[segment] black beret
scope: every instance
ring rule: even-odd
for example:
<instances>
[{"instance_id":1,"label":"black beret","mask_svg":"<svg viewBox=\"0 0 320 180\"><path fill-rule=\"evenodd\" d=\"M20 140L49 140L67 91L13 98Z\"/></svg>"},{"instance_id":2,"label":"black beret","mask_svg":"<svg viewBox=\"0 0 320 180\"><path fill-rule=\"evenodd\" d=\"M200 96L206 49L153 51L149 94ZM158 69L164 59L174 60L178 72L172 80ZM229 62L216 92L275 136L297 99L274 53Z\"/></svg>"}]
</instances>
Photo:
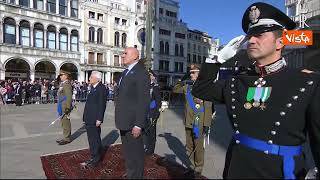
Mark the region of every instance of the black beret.
<instances>
[{"instance_id":1,"label":"black beret","mask_svg":"<svg viewBox=\"0 0 320 180\"><path fill-rule=\"evenodd\" d=\"M272 31L280 29L284 29L291 30L295 28L296 27L296 23L280 10L271 5L262 2L258 2L249 6L246 10L243 16L242 21L242 27L244 32L249 35L258 34L265 32Z\"/></svg>"}]
</instances>

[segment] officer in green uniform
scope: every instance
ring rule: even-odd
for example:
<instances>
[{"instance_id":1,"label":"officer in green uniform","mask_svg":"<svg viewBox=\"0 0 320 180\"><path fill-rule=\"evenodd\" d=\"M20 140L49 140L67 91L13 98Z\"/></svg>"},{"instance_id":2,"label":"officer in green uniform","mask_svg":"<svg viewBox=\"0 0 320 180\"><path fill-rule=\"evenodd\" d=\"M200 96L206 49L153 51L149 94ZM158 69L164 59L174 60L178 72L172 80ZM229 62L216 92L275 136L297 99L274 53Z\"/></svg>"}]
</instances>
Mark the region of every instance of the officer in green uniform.
<instances>
[{"instance_id":1,"label":"officer in green uniform","mask_svg":"<svg viewBox=\"0 0 320 180\"><path fill-rule=\"evenodd\" d=\"M192 85L196 80L198 76L200 69L199 65L191 65L190 71L191 83L183 83L182 80L186 78L188 75L183 78L174 86L173 91L175 93L183 93L185 96L185 119L186 143L186 147L189 158L191 163L191 167L189 169L186 173L187 176L192 177L200 177L201 175L204 163L204 137L209 133L209 129L211 125L212 119L212 102L202 100L195 97L191 96Z\"/></svg>"},{"instance_id":2,"label":"officer in green uniform","mask_svg":"<svg viewBox=\"0 0 320 180\"><path fill-rule=\"evenodd\" d=\"M69 72L61 70L60 73L60 78L61 82L59 86L58 93L58 105L57 109L59 116L62 116L61 121L61 123L63 131L63 138L56 141L59 145L63 145L67 144L71 142L71 125L69 117L72 107L72 88L71 84L69 80L71 75Z\"/></svg>"}]
</instances>

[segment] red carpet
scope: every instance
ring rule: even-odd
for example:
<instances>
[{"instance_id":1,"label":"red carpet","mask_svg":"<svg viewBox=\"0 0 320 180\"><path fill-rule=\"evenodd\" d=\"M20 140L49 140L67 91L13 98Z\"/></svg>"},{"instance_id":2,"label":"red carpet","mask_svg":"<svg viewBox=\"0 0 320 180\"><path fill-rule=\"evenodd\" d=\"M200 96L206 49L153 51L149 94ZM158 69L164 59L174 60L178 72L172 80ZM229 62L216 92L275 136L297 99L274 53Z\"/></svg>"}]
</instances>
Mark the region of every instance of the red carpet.
<instances>
[{"instance_id":1,"label":"red carpet","mask_svg":"<svg viewBox=\"0 0 320 180\"><path fill-rule=\"evenodd\" d=\"M121 144L116 144L118 145L110 146L105 153L103 160L96 168L84 168L80 166L80 163L89 159L90 155L89 150L87 149L72 151L57 154L40 156L41 162L47 178L52 179L64 178L67 179L74 178L78 179L107 178L121 178L124 173L125 175L125 169L124 160L122 156L121 149ZM184 178L182 179L189 178L182 175L185 170L183 166L175 162L163 161L163 159L160 155L152 154L154 155L145 157L145 161L144 178L150 179L155 178L163 179Z\"/></svg>"}]
</instances>

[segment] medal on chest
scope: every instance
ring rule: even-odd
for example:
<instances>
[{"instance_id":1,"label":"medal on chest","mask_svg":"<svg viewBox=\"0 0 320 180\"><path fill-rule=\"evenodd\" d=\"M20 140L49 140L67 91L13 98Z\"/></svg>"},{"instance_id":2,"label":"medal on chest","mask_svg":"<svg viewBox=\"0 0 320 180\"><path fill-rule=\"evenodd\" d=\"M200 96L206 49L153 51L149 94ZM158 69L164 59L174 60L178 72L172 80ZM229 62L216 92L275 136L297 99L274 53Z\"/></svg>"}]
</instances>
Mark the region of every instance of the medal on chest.
<instances>
[{"instance_id":1,"label":"medal on chest","mask_svg":"<svg viewBox=\"0 0 320 180\"><path fill-rule=\"evenodd\" d=\"M266 84L266 81L262 78L257 79L254 84L257 86L255 87L249 87L247 93L246 99L246 103L244 104L244 108L248 110L252 108L252 107L259 108L263 111L266 107L266 103L265 102L267 101L271 94L272 87L264 87L262 86Z\"/></svg>"}]
</instances>

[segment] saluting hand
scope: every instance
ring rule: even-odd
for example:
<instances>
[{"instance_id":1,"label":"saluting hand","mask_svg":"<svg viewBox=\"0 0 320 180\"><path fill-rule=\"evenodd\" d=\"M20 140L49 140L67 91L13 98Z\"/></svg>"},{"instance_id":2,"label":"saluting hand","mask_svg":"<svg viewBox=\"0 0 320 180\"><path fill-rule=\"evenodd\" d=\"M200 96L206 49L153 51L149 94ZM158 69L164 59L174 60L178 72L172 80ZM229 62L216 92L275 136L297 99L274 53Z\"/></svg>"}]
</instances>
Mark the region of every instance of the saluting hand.
<instances>
[{"instance_id":1,"label":"saluting hand","mask_svg":"<svg viewBox=\"0 0 320 180\"><path fill-rule=\"evenodd\" d=\"M139 137L141 133L141 129L137 127L133 127L132 132L133 137L135 138Z\"/></svg>"}]
</instances>

